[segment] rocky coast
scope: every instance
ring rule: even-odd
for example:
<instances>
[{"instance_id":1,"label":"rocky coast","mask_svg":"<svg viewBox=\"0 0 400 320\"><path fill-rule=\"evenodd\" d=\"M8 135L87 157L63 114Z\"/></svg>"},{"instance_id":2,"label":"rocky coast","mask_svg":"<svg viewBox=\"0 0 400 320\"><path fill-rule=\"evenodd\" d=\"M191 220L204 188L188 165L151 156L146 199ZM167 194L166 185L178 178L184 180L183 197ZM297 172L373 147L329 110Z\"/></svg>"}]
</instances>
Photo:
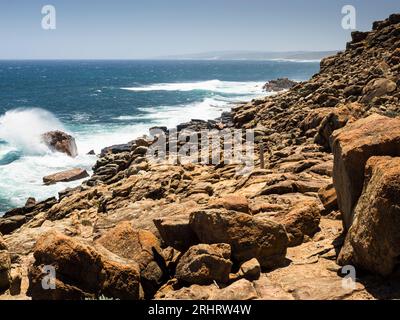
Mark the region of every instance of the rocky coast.
<instances>
[{"instance_id":1,"label":"rocky coast","mask_svg":"<svg viewBox=\"0 0 400 320\"><path fill-rule=\"evenodd\" d=\"M320 72L307 81L296 84L287 91L236 106L218 119L207 121L194 120L177 126L177 132L230 129L253 130L255 138L254 166L245 174L237 174L240 164L221 161L216 164L186 163L150 160L146 155L158 138L154 136L141 137L126 144L104 148L93 170L93 175L80 186L60 192L59 197L39 202L29 200L25 207L13 209L0 218L0 299L230 299L234 300L359 299L391 299L400 297L400 286L398 269L400 222L400 117L400 14L393 14L387 20L374 22L371 32L354 32L346 50L322 60ZM157 128L167 133L169 128Z\"/></svg>"}]
</instances>

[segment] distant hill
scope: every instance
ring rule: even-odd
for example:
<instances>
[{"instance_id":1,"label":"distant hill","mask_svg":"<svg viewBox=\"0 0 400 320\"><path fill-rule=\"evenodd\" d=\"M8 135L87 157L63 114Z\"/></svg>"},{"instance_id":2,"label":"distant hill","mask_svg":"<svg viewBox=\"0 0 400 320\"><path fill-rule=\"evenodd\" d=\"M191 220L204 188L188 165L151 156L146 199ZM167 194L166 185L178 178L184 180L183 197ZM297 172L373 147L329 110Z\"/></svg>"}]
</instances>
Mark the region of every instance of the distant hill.
<instances>
[{"instance_id":1,"label":"distant hill","mask_svg":"<svg viewBox=\"0 0 400 320\"><path fill-rule=\"evenodd\" d=\"M192 54L180 55L175 55L158 57L164 59L179 59L202 60L320 60L325 57L334 55L339 51L302 51L280 52L268 52L246 51L216 51L214 52L209 52Z\"/></svg>"}]
</instances>

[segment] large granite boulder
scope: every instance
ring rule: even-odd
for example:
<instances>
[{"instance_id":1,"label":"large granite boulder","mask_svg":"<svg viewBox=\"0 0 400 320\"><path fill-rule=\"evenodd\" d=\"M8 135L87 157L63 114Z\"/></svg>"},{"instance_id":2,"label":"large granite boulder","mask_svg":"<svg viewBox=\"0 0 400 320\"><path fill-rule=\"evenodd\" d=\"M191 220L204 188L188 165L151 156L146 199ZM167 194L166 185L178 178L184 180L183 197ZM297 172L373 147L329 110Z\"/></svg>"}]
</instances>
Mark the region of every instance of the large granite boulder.
<instances>
[{"instance_id":1,"label":"large granite boulder","mask_svg":"<svg viewBox=\"0 0 400 320\"><path fill-rule=\"evenodd\" d=\"M225 283L229 281L229 275L231 271L232 263L230 260L231 250L230 245L226 244L213 244L209 245L205 244L200 244L192 247L181 257L177 266L175 275L177 279L183 282L191 284L209 284L215 281Z\"/></svg>"},{"instance_id":2,"label":"large granite boulder","mask_svg":"<svg viewBox=\"0 0 400 320\"><path fill-rule=\"evenodd\" d=\"M364 187L363 192L354 211L354 221L347 234L345 244L340 253L338 260L341 265L353 264L369 271L383 275L389 275L399 263L398 258L400 255L400 184L400 158L384 157L371 157L368 161L366 166Z\"/></svg>"},{"instance_id":3,"label":"large granite boulder","mask_svg":"<svg viewBox=\"0 0 400 320\"><path fill-rule=\"evenodd\" d=\"M353 210L362 192L364 180L364 170L366 162L371 156L386 155L395 156L400 154L400 120L375 114L357 121L341 129L337 130L332 134L331 141L334 157L333 180L337 195L338 206L342 213L345 229L350 228L353 218Z\"/></svg>"},{"instance_id":4,"label":"large granite boulder","mask_svg":"<svg viewBox=\"0 0 400 320\"><path fill-rule=\"evenodd\" d=\"M100 252L89 245L73 238L52 231L43 235L38 239L34 248L34 255L35 261L29 272L29 286L27 294L34 299L83 299L89 297L98 297L102 295L110 298L127 299L138 299L142 298L142 291L140 283L140 270L137 264L128 262L110 253L104 252ZM55 289L48 289L43 287L42 284L50 274L45 271L50 270L49 266L54 268L56 285Z\"/></svg>"},{"instance_id":5,"label":"large granite boulder","mask_svg":"<svg viewBox=\"0 0 400 320\"><path fill-rule=\"evenodd\" d=\"M120 257L138 265L139 267L141 282L146 298L150 298L160 287L165 276L165 263L162 255L158 238L150 231L133 228L131 223L126 221L120 223L116 226L108 231L95 242L101 245L108 250Z\"/></svg>"},{"instance_id":6,"label":"large granite boulder","mask_svg":"<svg viewBox=\"0 0 400 320\"><path fill-rule=\"evenodd\" d=\"M56 130L58 131L51 131L43 134L41 138L43 143L47 145L52 151L64 153L72 157L76 157L78 154L78 152L75 140L72 136L66 133Z\"/></svg>"},{"instance_id":7,"label":"large granite boulder","mask_svg":"<svg viewBox=\"0 0 400 320\"><path fill-rule=\"evenodd\" d=\"M215 243L226 243L231 245L233 259L240 262L244 262L256 257L262 267L273 268L281 265L284 261L288 244L288 238L285 229L283 225L266 218L254 216L236 211L232 211L212 209L213 210L203 210L192 212L190 219L190 225L202 243L212 244Z\"/></svg>"}]
</instances>

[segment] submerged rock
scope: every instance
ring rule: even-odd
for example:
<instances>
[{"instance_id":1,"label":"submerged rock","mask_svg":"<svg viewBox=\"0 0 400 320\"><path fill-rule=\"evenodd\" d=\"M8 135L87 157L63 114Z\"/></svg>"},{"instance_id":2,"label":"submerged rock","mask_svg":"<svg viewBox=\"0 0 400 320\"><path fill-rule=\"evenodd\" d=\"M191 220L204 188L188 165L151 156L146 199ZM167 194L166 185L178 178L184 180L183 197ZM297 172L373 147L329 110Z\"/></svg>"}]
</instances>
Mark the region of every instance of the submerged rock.
<instances>
[{"instance_id":1,"label":"submerged rock","mask_svg":"<svg viewBox=\"0 0 400 320\"><path fill-rule=\"evenodd\" d=\"M41 137L43 142L53 151L64 153L72 157L76 157L78 154L76 143L74 138L70 135L61 131L49 131L51 132L44 133Z\"/></svg>"}]
</instances>

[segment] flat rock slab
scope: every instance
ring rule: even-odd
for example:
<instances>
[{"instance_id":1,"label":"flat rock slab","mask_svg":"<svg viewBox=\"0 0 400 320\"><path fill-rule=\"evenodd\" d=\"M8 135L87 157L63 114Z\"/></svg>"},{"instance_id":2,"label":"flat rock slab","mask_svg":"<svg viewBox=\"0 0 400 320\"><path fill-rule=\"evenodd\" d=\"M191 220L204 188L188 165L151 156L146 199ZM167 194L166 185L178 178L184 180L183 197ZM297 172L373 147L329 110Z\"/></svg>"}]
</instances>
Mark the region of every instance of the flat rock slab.
<instances>
[{"instance_id":1,"label":"flat rock slab","mask_svg":"<svg viewBox=\"0 0 400 320\"><path fill-rule=\"evenodd\" d=\"M77 168L79 169L74 169L61 172L46 176L43 179L44 184L49 185L54 184L60 182L69 182L82 179L88 177L89 177L89 175L86 170Z\"/></svg>"}]
</instances>

